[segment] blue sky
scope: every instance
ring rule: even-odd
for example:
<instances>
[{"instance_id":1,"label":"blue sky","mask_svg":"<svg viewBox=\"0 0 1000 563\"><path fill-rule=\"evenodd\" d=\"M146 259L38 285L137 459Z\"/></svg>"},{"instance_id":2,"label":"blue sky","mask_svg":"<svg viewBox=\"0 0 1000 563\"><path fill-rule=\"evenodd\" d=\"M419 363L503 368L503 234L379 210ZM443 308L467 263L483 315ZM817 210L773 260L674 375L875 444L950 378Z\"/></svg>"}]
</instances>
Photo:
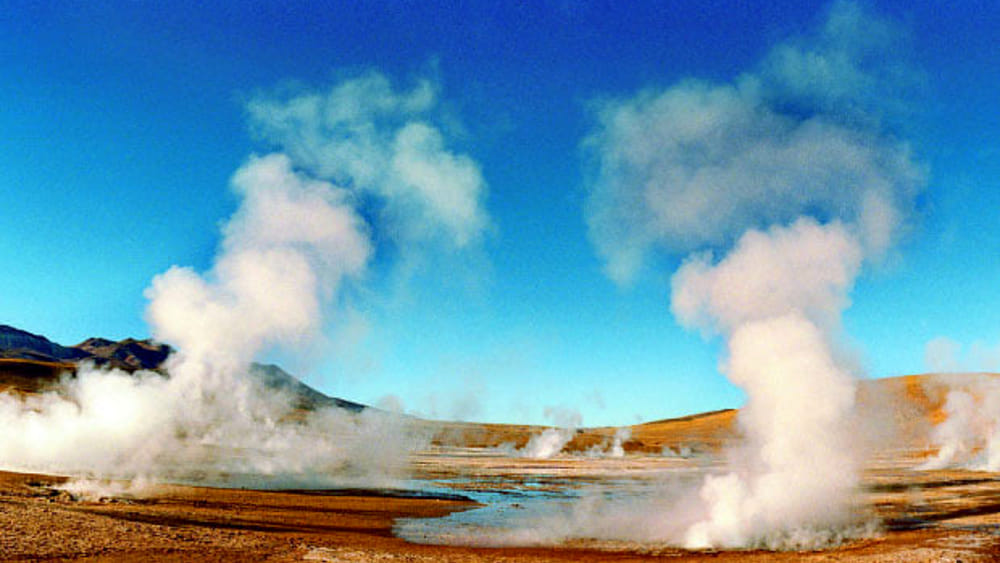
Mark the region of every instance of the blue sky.
<instances>
[{"instance_id":1,"label":"blue sky","mask_svg":"<svg viewBox=\"0 0 1000 563\"><path fill-rule=\"evenodd\" d=\"M437 87L436 121L447 134L448 148L476 161L488 190L481 203L492 225L472 250L424 249L418 262L401 266L392 245L378 246L369 273L329 309L325 341L269 356L326 392L371 404L393 394L411 411L441 418L541 422L549 405L578 409L587 425L629 423L739 405L742 395L718 373L719 341L682 328L670 315L670 276L683 256L658 250L628 285L610 280L591 240L585 216L589 162L583 141L594 129L600 104L694 79L726 83L754 70L774 46L822 27L830 3L794 1L755 6L740 2L598 2L434 3L238 2L206 7L194 2L22 3L0 13L0 261L0 320L71 345L89 336L147 337L145 288L173 264L208 270L220 241L220 228L240 203L228 181L249 156L275 150L274 143L252 130L247 103L284 92L322 91L364 73L380 73L402 92L427 79ZM1000 111L995 98L1000 79L1000 7L967 0L943 9L938 3L874 2L861 4L874 20L891 22L912 83L891 118L891 134L906 140L929 173L906 235L886 260L862 272L843 320L846 336L870 378L917 372L943 366L991 370L988 351L1000 347L1000 308L994 305L1000 273ZM947 337L946 357L925 358L928 341Z\"/></svg>"}]
</instances>

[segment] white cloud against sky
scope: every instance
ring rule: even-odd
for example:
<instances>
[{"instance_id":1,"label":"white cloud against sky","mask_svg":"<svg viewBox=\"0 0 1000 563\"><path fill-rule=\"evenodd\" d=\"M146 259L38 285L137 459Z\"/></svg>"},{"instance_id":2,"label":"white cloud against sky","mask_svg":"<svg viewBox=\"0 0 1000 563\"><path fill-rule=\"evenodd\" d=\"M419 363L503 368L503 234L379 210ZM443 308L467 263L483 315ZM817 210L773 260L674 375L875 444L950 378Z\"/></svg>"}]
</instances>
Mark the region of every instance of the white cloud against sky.
<instances>
[{"instance_id":1,"label":"white cloud against sky","mask_svg":"<svg viewBox=\"0 0 1000 563\"><path fill-rule=\"evenodd\" d=\"M374 70L321 91L305 90L289 94L257 95L247 105L251 128L262 138L287 153L296 165L359 194L377 196L384 207L384 218L392 223L388 229L404 241L440 236L458 248L479 242L490 223L485 207L486 185L479 166L470 156L449 150L442 127L435 123L433 110L438 102L438 86L429 79L422 79L408 91L396 90L387 77Z\"/></svg>"},{"instance_id":2,"label":"white cloud against sky","mask_svg":"<svg viewBox=\"0 0 1000 563\"><path fill-rule=\"evenodd\" d=\"M367 403L395 394L409 410L431 410L419 397L463 395L429 390L428 385L477 377L476 397L483 419L543 422L546 404L578 407L585 425L647 420L736 405L745 397L719 375L718 346L684 325L715 331L760 313L718 281L760 260L801 230L825 248L837 242L859 253L852 259L829 264L812 252L778 266L817 280L825 288L796 296L839 319L872 376L925 370L925 344L942 334L965 347L937 346L927 361L970 365L1000 337L1000 308L993 307L1000 270L1000 185L1000 114L994 110L1000 60L995 44L1000 8L959 4L944 12L936 6L884 0L857 2L808 1L756 3L634 2L627 11L582 1L569 10L542 5L405 6L373 3L333 12L326 6L261 2L252 10L227 6L32 3L13 6L0 17L0 75L7 87L0 91L0 261L0 320L71 344L89 336L146 337L144 288L173 264L187 265L193 291L251 304L267 297L240 290L216 254L266 248L273 260L310 241L324 251L299 255L316 274L314 300L273 306L328 314L327 336L353 334L294 368L325 391ZM460 268L442 268L435 256L467 256L488 274L470 289ZM686 258L695 293L672 304L670 277ZM382 299L398 262L421 271L405 275L409 299ZM288 334L316 330L289 317Z\"/></svg>"},{"instance_id":3,"label":"white cloud against sky","mask_svg":"<svg viewBox=\"0 0 1000 563\"><path fill-rule=\"evenodd\" d=\"M890 81L906 79L883 74L883 65L873 65L871 58L898 71L885 23L860 11L854 3L836 3L818 37L781 43L765 56L759 70L748 71L723 84L688 78L664 89L646 89L633 97L605 102L598 107L598 127L585 141L596 170L590 183L586 211L590 234L611 278L627 283L641 266L647 253L657 249L678 253L729 246L747 228L789 223L803 214L848 221L868 250L879 254L891 244L913 207L913 200L926 183L926 167L913 154L910 144L881 129L882 116L898 101L874 96L896 90Z\"/></svg>"}]
</instances>

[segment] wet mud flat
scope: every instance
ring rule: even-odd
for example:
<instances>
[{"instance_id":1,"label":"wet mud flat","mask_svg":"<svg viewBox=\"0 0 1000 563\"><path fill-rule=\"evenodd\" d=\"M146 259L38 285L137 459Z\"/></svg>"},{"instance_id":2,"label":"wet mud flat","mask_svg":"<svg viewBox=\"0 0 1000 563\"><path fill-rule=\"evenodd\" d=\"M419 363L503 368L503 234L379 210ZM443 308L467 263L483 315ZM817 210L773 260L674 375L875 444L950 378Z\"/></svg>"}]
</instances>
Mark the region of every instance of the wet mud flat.
<instances>
[{"instance_id":1,"label":"wet mud flat","mask_svg":"<svg viewBox=\"0 0 1000 563\"><path fill-rule=\"evenodd\" d=\"M671 560L800 561L1000 561L1000 474L965 470L917 471L923 453L912 449L898 449L872 459L865 470L856 504L859 517L871 523L871 533L830 548L811 551L721 550L688 551L653 540L622 541L571 534L561 539L546 532L545 528L562 528L579 522L581 511L587 516L586 505L592 501L591 513L635 511L642 514L636 525L645 525L642 519L666 516L679 492L697 489L706 474L726 471L718 455L707 453L685 456L652 456L631 454L620 458L561 455L543 460L513 458L491 449L440 448L435 452L416 456L415 465L426 482L476 498L482 506L436 519L403 519L395 531L414 542L448 545L544 545L587 550L598 561L632 557ZM599 532L600 519L589 528Z\"/></svg>"},{"instance_id":2,"label":"wet mud flat","mask_svg":"<svg viewBox=\"0 0 1000 563\"><path fill-rule=\"evenodd\" d=\"M61 477L0 472L0 560L100 561L572 561L1000 561L1000 474L966 471L913 471L908 460L879 460L866 471L861 505L883 523L877 534L832 548L805 552L774 552L758 550L719 550L689 551L655 543L573 538L554 545L488 547L467 541L448 542L448 534L487 536L504 513L543 510L552 504L570 507L593 490L608 496L655 493L662 482L685 482L717 466L713 460L630 455L616 460L566 456L545 460L519 459L486 449L438 448L413 456L415 479L399 489L357 489L264 491L167 485L145 486L140 492L82 497L61 488L67 480ZM407 530L425 534L423 540L407 536Z\"/></svg>"}]
</instances>

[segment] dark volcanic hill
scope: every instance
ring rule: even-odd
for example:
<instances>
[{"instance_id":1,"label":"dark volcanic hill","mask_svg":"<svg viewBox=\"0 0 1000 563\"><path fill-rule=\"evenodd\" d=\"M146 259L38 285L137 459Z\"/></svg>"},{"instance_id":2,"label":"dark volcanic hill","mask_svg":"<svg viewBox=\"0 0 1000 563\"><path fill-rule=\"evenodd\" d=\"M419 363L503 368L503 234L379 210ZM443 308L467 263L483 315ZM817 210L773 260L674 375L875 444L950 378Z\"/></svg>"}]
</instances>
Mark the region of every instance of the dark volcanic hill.
<instances>
[{"instance_id":1,"label":"dark volcanic hill","mask_svg":"<svg viewBox=\"0 0 1000 563\"><path fill-rule=\"evenodd\" d=\"M101 367L111 367L129 371L158 369L173 350L169 346L149 340L128 339L116 342L100 338L90 338L75 346L64 346L53 342L43 336L34 334L8 325L0 325L0 358L30 360L55 363L64 362L78 363L84 361L89 361Z\"/></svg>"},{"instance_id":2,"label":"dark volcanic hill","mask_svg":"<svg viewBox=\"0 0 1000 563\"><path fill-rule=\"evenodd\" d=\"M148 340L136 340L131 338L116 342L100 338L90 338L71 348L91 355L88 357L100 365L105 362L115 367L128 370L151 369L158 369L163 363L172 351L169 346Z\"/></svg>"},{"instance_id":3,"label":"dark volcanic hill","mask_svg":"<svg viewBox=\"0 0 1000 563\"><path fill-rule=\"evenodd\" d=\"M79 360L91 355L87 352L71 347L66 347L55 343L42 336L34 334L6 325L0 325L0 357L9 358L55 362Z\"/></svg>"},{"instance_id":4,"label":"dark volcanic hill","mask_svg":"<svg viewBox=\"0 0 1000 563\"><path fill-rule=\"evenodd\" d=\"M74 372L77 365L83 362L90 362L99 367L113 368L131 372L146 370L161 371L164 363L173 350L167 345L150 340L125 339L118 342L102 338L90 338L74 346L63 346L44 337L7 325L0 325L0 361L10 360L0 367L0 375L15 387L32 392L42 388L41 379L55 380L62 372ZM300 407L310 409L333 406L356 412L366 409L364 405L325 395L302 382L275 365L252 364L250 374L269 388L288 392L295 396Z\"/></svg>"},{"instance_id":5,"label":"dark volcanic hill","mask_svg":"<svg viewBox=\"0 0 1000 563\"><path fill-rule=\"evenodd\" d=\"M300 407L310 409L330 406L334 406L354 412L359 412L367 408L365 405L326 395L307 385L295 377L289 374L276 365L270 364L259 364L255 363L251 367L250 373L264 383L267 387L289 392L297 398Z\"/></svg>"}]
</instances>

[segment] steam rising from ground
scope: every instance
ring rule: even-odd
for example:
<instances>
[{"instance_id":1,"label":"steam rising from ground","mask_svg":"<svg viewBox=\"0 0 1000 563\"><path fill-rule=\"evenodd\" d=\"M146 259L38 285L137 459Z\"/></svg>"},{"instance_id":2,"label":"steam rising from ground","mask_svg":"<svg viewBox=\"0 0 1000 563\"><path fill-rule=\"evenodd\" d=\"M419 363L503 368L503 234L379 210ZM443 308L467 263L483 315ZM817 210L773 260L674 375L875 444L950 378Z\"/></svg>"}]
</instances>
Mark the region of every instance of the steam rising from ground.
<instances>
[{"instance_id":1,"label":"steam rising from ground","mask_svg":"<svg viewBox=\"0 0 1000 563\"><path fill-rule=\"evenodd\" d=\"M901 67L890 61L891 26L868 15L853 3L834 3L824 27L816 35L792 40L773 49L758 69L724 85L688 79L662 91L645 90L633 98L605 103L599 113L599 126L586 142L596 164L587 210L592 239L612 278L627 282L638 273L647 254L655 248L691 253L672 277L671 308L681 325L724 337L727 355L721 370L747 393L748 401L739 418L748 448L734 453L729 471L705 479L692 506L681 503L660 518L691 522L669 540L691 547L811 547L840 537L858 523L852 512L852 494L857 483L855 454L845 433L853 410L855 387L852 361L838 345L839 321L850 291L865 262L881 259L900 234L924 180L908 146L886 132L881 121L888 111L874 93L894 90L885 78L898 77Z\"/></svg>"},{"instance_id":2,"label":"steam rising from ground","mask_svg":"<svg viewBox=\"0 0 1000 563\"><path fill-rule=\"evenodd\" d=\"M560 453L565 446L571 441L575 433L575 428L549 428L536 435L531 437L526 445L516 452L519 456L535 459L548 459Z\"/></svg>"},{"instance_id":3,"label":"steam rising from ground","mask_svg":"<svg viewBox=\"0 0 1000 563\"><path fill-rule=\"evenodd\" d=\"M686 478L645 486L654 496L597 493L539 514L523 514L519 523L458 540L488 545L557 543L569 538L622 539L663 542L694 548L723 547L816 548L872 531L871 521L853 511L860 451L848 434L854 423L856 365L840 342L840 316L849 303L849 293L866 264L882 260L905 230L926 175L907 144L890 133L888 126L902 102L896 94L911 80L904 64L891 58L899 39L892 26L849 2L836 2L819 32L776 45L757 68L726 84L687 79L665 89L647 89L628 99L604 101L598 107L596 128L585 142L593 163L586 209L591 238L610 278L627 283L640 273L648 255L657 250L688 254L672 277L671 310L683 326L725 339L724 374L748 394L737 423L745 439L724 468L692 467Z\"/></svg>"},{"instance_id":4,"label":"steam rising from ground","mask_svg":"<svg viewBox=\"0 0 1000 563\"><path fill-rule=\"evenodd\" d=\"M625 427L616 429L611 446L607 452L608 457L621 458L625 456L624 444L631 436L631 429Z\"/></svg>"},{"instance_id":5,"label":"steam rising from ground","mask_svg":"<svg viewBox=\"0 0 1000 563\"><path fill-rule=\"evenodd\" d=\"M945 419L932 429L931 437L933 444L939 448L936 454L921 465L919 469L931 470L953 467L986 471L1000 471L1000 381L990 375L973 375L962 379L945 379L943 384L948 386L944 409Z\"/></svg>"},{"instance_id":6,"label":"steam rising from ground","mask_svg":"<svg viewBox=\"0 0 1000 563\"><path fill-rule=\"evenodd\" d=\"M567 444L572 440L582 423L582 418L579 412L571 409L547 407L544 414L555 422L557 427L544 429L541 433L531 437L526 445L516 452L518 456L536 459L548 459L560 453Z\"/></svg>"},{"instance_id":7,"label":"steam rising from ground","mask_svg":"<svg viewBox=\"0 0 1000 563\"><path fill-rule=\"evenodd\" d=\"M302 92L287 99L256 99L249 105L254 126L283 152L251 157L232 177L232 186L242 203L223 229L223 239L211 271L201 274L187 267L174 267L154 279L146 294L149 300L147 315L154 337L177 348L166 364L168 378L156 373L127 374L84 367L56 391L27 399L0 394L0 464L12 468L124 477L142 476L259 485L304 485L360 480L379 483L399 476L408 452L428 439L407 426L405 417L369 410L356 415L334 407L309 413L296 409L296 398L267 387L250 374L253 359L270 348L296 344L317 335L326 312L338 306L341 286L361 279L375 251L373 232L403 232L400 247L419 239L460 248L475 243L488 222L481 203L485 187L477 166L469 157L445 150L445 134L432 123L437 89L431 81L422 81L410 92L396 92L385 77L372 73L343 82L325 93ZM358 210L362 203L392 226L366 221Z\"/></svg>"},{"instance_id":8,"label":"steam rising from ground","mask_svg":"<svg viewBox=\"0 0 1000 563\"><path fill-rule=\"evenodd\" d=\"M946 337L938 337L926 343L925 362L931 371L942 373L928 391L935 394L947 389L943 410L945 417L931 432L932 445L938 448L937 453L918 468L927 470L955 467L977 470L1000 471L1000 383L991 375L979 374L960 376L954 373L975 370L996 371L1000 364L997 360L997 347L975 341L966 351L960 343Z\"/></svg>"}]
</instances>

